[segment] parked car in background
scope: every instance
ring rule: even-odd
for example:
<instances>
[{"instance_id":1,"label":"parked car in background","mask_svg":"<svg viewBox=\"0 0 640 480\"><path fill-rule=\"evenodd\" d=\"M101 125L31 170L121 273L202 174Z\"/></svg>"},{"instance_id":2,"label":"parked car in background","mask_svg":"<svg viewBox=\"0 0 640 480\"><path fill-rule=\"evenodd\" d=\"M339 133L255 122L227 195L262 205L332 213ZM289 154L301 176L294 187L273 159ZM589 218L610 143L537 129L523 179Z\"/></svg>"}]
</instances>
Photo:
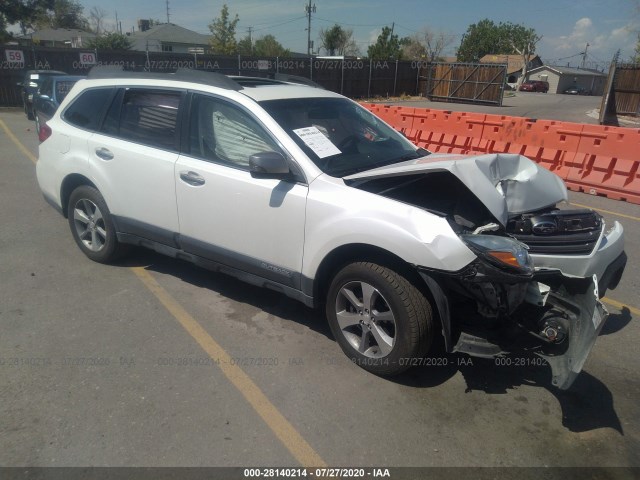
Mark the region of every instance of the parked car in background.
<instances>
[{"instance_id":1,"label":"parked car in background","mask_svg":"<svg viewBox=\"0 0 640 480\"><path fill-rule=\"evenodd\" d=\"M564 94L577 95L591 95L591 91L579 86L573 86L563 91Z\"/></svg>"},{"instance_id":2,"label":"parked car in background","mask_svg":"<svg viewBox=\"0 0 640 480\"><path fill-rule=\"evenodd\" d=\"M66 72L51 70L27 70L22 81L17 84L21 89L21 96L22 98L24 111L28 118L28 119L33 120L33 98L39 88L46 79L58 75L66 75Z\"/></svg>"},{"instance_id":3,"label":"parked car in background","mask_svg":"<svg viewBox=\"0 0 640 480\"><path fill-rule=\"evenodd\" d=\"M41 125L50 119L73 86L79 80L87 77L81 76L59 75L48 76L43 82L37 93L33 97L33 114L36 124L36 132L38 133Z\"/></svg>"},{"instance_id":4,"label":"parked car in background","mask_svg":"<svg viewBox=\"0 0 640 480\"><path fill-rule=\"evenodd\" d=\"M547 93L549 89L549 84L545 81L526 81L520 86L519 90L521 91L538 92Z\"/></svg>"}]
</instances>

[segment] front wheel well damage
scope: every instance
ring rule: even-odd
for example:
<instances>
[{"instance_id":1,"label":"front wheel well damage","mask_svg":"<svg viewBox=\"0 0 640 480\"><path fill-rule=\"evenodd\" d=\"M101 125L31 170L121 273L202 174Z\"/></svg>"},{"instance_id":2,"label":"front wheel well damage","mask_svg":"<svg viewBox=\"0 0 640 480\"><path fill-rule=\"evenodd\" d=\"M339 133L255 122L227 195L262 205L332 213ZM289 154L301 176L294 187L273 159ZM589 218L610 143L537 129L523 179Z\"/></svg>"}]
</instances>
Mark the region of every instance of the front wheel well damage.
<instances>
[{"instance_id":1,"label":"front wheel well damage","mask_svg":"<svg viewBox=\"0 0 640 480\"><path fill-rule=\"evenodd\" d=\"M66 176L62 183L60 193L60 197L62 212L65 218L68 218L68 204L70 196L75 189L83 185L90 186L97 189L97 188L93 182L83 175L79 174L73 174Z\"/></svg>"}]
</instances>

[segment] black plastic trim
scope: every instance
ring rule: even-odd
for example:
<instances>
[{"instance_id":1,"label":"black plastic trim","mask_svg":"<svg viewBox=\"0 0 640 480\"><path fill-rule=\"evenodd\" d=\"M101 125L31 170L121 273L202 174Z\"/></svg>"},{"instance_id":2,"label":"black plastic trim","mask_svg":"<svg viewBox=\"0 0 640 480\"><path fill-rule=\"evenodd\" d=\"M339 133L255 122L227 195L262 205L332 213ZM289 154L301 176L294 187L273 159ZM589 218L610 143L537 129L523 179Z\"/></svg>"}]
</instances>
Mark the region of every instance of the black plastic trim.
<instances>
[{"instance_id":1,"label":"black plastic trim","mask_svg":"<svg viewBox=\"0 0 640 480\"><path fill-rule=\"evenodd\" d=\"M278 283L299 290L301 283L301 274L298 272L293 272L279 266L273 265L263 260L258 259L221 247L204 242L190 237L180 236L180 245L184 251L214 262L228 266Z\"/></svg>"},{"instance_id":2,"label":"black plastic trim","mask_svg":"<svg viewBox=\"0 0 640 480\"><path fill-rule=\"evenodd\" d=\"M160 243L175 248L180 247L177 241L178 234L169 230L163 229L131 218L112 215L112 219L118 234L123 233L133 235L141 239L144 239Z\"/></svg>"},{"instance_id":3,"label":"black plastic trim","mask_svg":"<svg viewBox=\"0 0 640 480\"><path fill-rule=\"evenodd\" d=\"M178 248L174 248L164 244L135 235L119 232L117 235L119 242L145 247L167 256L187 261L205 269L226 274L245 282L256 286L265 288L282 293L288 297L301 302L309 307L314 307L314 299L300 290L253 273L247 272L241 269L206 258L190 253Z\"/></svg>"},{"instance_id":4,"label":"black plastic trim","mask_svg":"<svg viewBox=\"0 0 640 480\"><path fill-rule=\"evenodd\" d=\"M53 198L48 195L44 193L43 192L43 197L47 203L51 206L59 213L64 216L63 208L59 206Z\"/></svg>"},{"instance_id":5,"label":"black plastic trim","mask_svg":"<svg viewBox=\"0 0 640 480\"><path fill-rule=\"evenodd\" d=\"M123 67L113 66L99 66L91 68L87 76L88 79L138 79L167 80L190 82L222 88L229 90L240 91L243 87L227 76L219 73L200 70L186 69L179 69L174 73L125 71Z\"/></svg>"}]
</instances>

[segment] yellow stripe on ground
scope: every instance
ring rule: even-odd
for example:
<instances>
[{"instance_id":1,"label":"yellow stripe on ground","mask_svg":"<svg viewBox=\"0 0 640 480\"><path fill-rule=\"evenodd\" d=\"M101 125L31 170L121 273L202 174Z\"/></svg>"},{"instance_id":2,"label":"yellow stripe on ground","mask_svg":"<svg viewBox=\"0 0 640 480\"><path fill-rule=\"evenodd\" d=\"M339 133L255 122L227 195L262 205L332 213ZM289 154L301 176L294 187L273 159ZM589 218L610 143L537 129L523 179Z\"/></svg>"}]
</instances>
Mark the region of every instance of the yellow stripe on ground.
<instances>
[{"instance_id":1,"label":"yellow stripe on ground","mask_svg":"<svg viewBox=\"0 0 640 480\"><path fill-rule=\"evenodd\" d=\"M606 297L604 297L600 299L602 302L617 308L621 310L625 308L635 315L640 317L640 309L621 303L615 300L610 299Z\"/></svg>"},{"instance_id":2,"label":"yellow stripe on ground","mask_svg":"<svg viewBox=\"0 0 640 480\"><path fill-rule=\"evenodd\" d=\"M609 214L614 215L621 217L626 218L640 222L640 217L637 217L629 215L603 209L597 208L590 206L577 203L570 202L571 205L574 205L578 207L590 209Z\"/></svg>"},{"instance_id":3,"label":"yellow stripe on ground","mask_svg":"<svg viewBox=\"0 0 640 480\"><path fill-rule=\"evenodd\" d=\"M323 460L281 413L277 409L260 389L241 368L234 364L230 356L178 302L155 280L151 274L142 267L130 268L141 281L213 360L219 360L219 367L231 383L235 386L282 443L301 464L306 467L323 467L327 465Z\"/></svg>"},{"instance_id":4,"label":"yellow stripe on ground","mask_svg":"<svg viewBox=\"0 0 640 480\"><path fill-rule=\"evenodd\" d=\"M37 163L37 159L20 141L8 127L4 121L0 118L0 126L6 134L13 142L22 152L25 156L31 160L34 164Z\"/></svg>"}]
</instances>

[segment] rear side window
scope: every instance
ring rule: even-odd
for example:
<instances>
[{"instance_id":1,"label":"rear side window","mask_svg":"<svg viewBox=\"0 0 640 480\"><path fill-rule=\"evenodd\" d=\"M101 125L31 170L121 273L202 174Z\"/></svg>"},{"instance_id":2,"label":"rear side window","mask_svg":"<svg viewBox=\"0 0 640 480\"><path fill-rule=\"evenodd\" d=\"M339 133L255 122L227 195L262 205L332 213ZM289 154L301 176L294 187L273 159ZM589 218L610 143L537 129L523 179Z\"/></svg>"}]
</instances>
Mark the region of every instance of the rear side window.
<instances>
[{"instance_id":1,"label":"rear side window","mask_svg":"<svg viewBox=\"0 0 640 480\"><path fill-rule=\"evenodd\" d=\"M98 129L105 108L113 93L114 88L98 88L87 90L78 96L65 111L63 115L64 120L78 127L89 130L94 131Z\"/></svg>"},{"instance_id":2,"label":"rear side window","mask_svg":"<svg viewBox=\"0 0 640 480\"><path fill-rule=\"evenodd\" d=\"M60 103L62 102L76 82L77 81L59 81L55 83L56 96L56 100Z\"/></svg>"},{"instance_id":3,"label":"rear side window","mask_svg":"<svg viewBox=\"0 0 640 480\"><path fill-rule=\"evenodd\" d=\"M121 105L114 103L107 117L112 119L120 106L118 131L114 132L111 128L109 133L115 133L118 137L154 147L171 150L175 150L177 144L176 140L178 111L182 94L175 91L128 89L124 94Z\"/></svg>"},{"instance_id":4,"label":"rear side window","mask_svg":"<svg viewBox=\"0 0 640 480\"><path fill-rule=\"evenodd\" d=\"M45 80L40 88L40 93L49 97L52 97L53 91L52 79L50 78L49 78Z\"/></svg>"}]
</instances>

